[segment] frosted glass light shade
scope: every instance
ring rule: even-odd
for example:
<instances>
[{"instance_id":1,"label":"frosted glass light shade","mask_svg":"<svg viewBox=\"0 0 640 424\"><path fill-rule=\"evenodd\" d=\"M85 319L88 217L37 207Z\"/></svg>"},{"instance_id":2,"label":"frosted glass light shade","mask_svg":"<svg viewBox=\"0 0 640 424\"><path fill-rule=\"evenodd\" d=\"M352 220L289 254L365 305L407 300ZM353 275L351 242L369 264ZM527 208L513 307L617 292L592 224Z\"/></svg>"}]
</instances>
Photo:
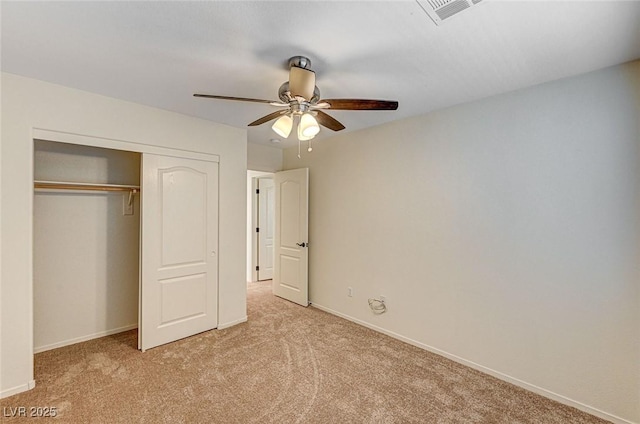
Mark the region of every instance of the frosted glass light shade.
<instances>
[{"instance_id":1,"label":"frosted glass light shade","mask_svg":"<svg viewBox=\"0 0 640 424\"><path fill-rule=\"evenodd\" d=\"M273 131L277 133L280 137L287 138L292 130L293 124L293 119L288 115L284 115L277 120L276 120L272 127Z\"/></svg>"},{"instance_id":2,"label":"frosted glass light shade","mask_svg":"<svg viewBox=\"0 0 640 424\"><path fill-rule=\"evenodd\" d=\"M315 136L315 134L310 136L305 136L302 132L302 126L298 124L297 133L298 140L303 141L305 141L313 139Z\"/></svg>"},{"instance_id":3,"label":"frosted glass light shade","mask_svg":"<svg viewBox=\"0 0 640 424\"><path fill-rule=\"evenodd\" d=\"M312 115L308 113L304 113L301 117L298 129L298 134L303 136L307 139L312 138L319 133L320 129L319 125L316 120Z\"/></svg>"}]
</instances>

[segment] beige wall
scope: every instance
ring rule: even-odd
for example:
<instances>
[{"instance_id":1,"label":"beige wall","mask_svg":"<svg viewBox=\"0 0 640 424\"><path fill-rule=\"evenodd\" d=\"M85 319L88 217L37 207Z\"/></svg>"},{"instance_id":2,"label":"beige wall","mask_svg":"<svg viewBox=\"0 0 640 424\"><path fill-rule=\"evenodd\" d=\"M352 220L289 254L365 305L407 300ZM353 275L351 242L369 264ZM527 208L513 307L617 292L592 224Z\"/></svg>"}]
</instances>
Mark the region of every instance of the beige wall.
<instances>
[{"instance_id":1,"label":"beige wall","mask_svg":"<svg viewBox=\"0 0 640 424\"><path fill-rule=\"evenodd\" d=\"M282 170L283 162L283 149L251 143L247 143L247 169L255 171L274 172Z\"/></svg>"},{"instance_id":2,"label":"beige wall","mask_svg":"<svg viewBox=\"0 0 640 424\"><path fill-rule=\"evenodd\" d=\"M226 326L246 319L245 245L246 211L246 178L247 160L246 131L207 121L9 74L2 73L2 121L1 168L2 220L1 233L2 268L0 274L1 339L0 352L0 395L5 396L28 388L33 378L33 310L32 306L33 254L32 232L33 200L33 150L32 129L37 128L183 150L215 154L220 157L219 304L219 326Z\"/></svg>"},{"instance_id":3,"label":"beige wall","mask_svg":"<svg viewBox=\"0 0 640 424\"><path fill-rule=\"evenodd\" d=\"M285 150L284 169L310 167L310 298L313 304L562 401L619 422L640 422L640 290L638 266L640 233L640 62L636 62L491 98L367 130L341 135L316 143L313 153L296 158L296 149ZM381 295L387 298L388 313L378 316L371 313L366 299ZM347 297L347 287L353 287L354 297Z\"/></svg>"}]
</instances>

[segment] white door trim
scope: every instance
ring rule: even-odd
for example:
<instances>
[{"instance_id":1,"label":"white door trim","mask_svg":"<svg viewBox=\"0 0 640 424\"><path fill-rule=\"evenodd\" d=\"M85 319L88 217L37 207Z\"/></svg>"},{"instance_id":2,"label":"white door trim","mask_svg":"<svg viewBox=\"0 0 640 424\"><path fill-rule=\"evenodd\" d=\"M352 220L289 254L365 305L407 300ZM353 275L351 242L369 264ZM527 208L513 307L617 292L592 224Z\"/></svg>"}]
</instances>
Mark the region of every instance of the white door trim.
<instances>
[{"instance_id":1,"label":"white door trim","mask_svg":"<svg viewBox=\"0 0 640 424\"><path fill-rule=\"evenodd\" d=\"M256 191L258 187L258 177L253 177L251 181L251 225L250 229L251 233L251 282L258 282L258 273L256 269L258 265L258 239L256 229L258 226L258 195Z\"/></svg>"},{"instance_id":2,"label":"white door trim","mask_svg":"<svg viewBox=\"0 0 640 424\"><path fill-rule=\"evenodd\" d=\"M199 152L189 150L159 147L132 141L113 139L89 135L71 133L39 128L32 128L32 139L52 141L64 143L112 149L141 153L145 153L176 157L188 159L195 159L213 162L219 162L219 155Z\"/></svg>"},{"instance_id":3,"label":"white door trim","mask_svg":"<svg viewBox=\"0 0 640 424\"><path fill-rule=\"evenodd\" d=\"M273 267L274 259L273 248L275 219L274 214L275 189L273 177L271 176L258 178L258 225L259 231L256 231L257 239L257 256L258 268L257 277L258 281L263 281L273 279Z\"/></svg>"},{"instance_id":4,"label":"white door trim","mask_svg":"<svg viewBox=\"0 0 640 424\"><path fill-rule=\"evenodd\" d=\"M247 177L250 184L247 207L248 212L247 221L247 266L250 268L247 273L248 282L258 282L258 274L255 267L258 266L258 240L255 229L258 225L258 197L256 193L258 186L257 179L265 177L273 178L273 172L253 170L249 169L247 172Z\"/></svg>"}]
</instances>

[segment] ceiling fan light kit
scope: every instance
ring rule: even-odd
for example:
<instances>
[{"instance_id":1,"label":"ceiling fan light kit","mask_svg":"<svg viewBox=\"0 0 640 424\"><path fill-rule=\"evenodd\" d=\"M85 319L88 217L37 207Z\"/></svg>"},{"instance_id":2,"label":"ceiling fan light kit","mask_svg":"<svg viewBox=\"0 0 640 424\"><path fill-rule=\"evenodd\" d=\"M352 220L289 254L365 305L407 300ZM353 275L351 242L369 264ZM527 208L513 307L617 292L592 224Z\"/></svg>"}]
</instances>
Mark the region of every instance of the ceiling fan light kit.
<instances>
[{"instance_id":1,"label":"ceiling fan light kit","mask_svg":"<svg viewBox=\"0 0 640 424\"><path fill-rule=\"evenodd\" d=\"M263 103L287 109L271 113L250 123L249 126L257 126L277 118L271 129L282 138L288 138L294 126L294 117L298 121L296 130L298 141L309 141L308 151L312 150L310 141L319 133L321 125L334 131L339 131L345 129L344 125L323 111L327 109L346 110L396 110L398 106L398 101L358 99L327 99L321 100L320 91L315 84L315 72L310 69L311 63L309 58L302 56L295 56L289 59L289 80L281 85L278 91L280 102L269 100L201 94L193 94L197 97Z\"/></svg>"},{"instance_id":2,"label":"ceiling fan light kit","mask_svg":"<svg viewBox=\"0 0 640 424\"><path fill-rule=\"evenodd\" d=\"M300 117L300 122L298 128L300 133L305 137L312 138L320 132L320 128L315 118L309 113L305 113Z\"/></svg>"},{"instance_id":3,"label":"ceiling fan light kit","mask_svg":"<svg viewBox=\"0 0 640 424\"><path fill-rule=\"evenodd\" d=\"M277 133L280 136L286 139L289 135L292 129L293 125L293 119L288 115L283 115L275 121L275 122L272 126L273 131Z\"/></svg>"},{"instance_id":4,"label":"ceiling fan light kit","mask_svg":"<svg viewBox=\"0 0 640 424\"><path fill-rule=\"evenodd\" d=\"M297 131L297 139L300 141L307 141L312 139L316 136L314 135L305 135L303 131L302 132L302 128L299 124Z\"/></svg>"}]
</instances>

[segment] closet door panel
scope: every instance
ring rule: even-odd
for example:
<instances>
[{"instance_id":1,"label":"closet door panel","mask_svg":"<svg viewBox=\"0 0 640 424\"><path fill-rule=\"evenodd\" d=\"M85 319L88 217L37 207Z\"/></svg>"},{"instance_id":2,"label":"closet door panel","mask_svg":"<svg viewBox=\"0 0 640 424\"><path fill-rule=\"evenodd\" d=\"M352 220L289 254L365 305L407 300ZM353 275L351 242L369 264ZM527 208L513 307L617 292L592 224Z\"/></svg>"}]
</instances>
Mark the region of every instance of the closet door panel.
<instances>
[{"instance_id":1,"label":"closet door panel","mask_svg":"<svg viewBox=\"0 0 640 424\"><path fill-rule=\"evenodd\" d=\"M204 264L206 260L207 236L205 229L207 224L207 174L193 169L181 167L171 167L166 169L159 170L159 192L162 197L161 210L161 228L163 240L162 247L162 266L167 267L197 264Z\"/></svg>"},{"instance_id":2,"label":"closet door panel","mask_svg":"<svg viewBox=\"0 0 640 424\"><path fill-rule=\"evenodd\" d=\"M213 162L147 154L142 155L142 236L141 253L142 261L140 331L140 347L144 350L215 328L217 324L218 283L217 279L218 201L218 164Z\"/></svg>"}]
</instances>

